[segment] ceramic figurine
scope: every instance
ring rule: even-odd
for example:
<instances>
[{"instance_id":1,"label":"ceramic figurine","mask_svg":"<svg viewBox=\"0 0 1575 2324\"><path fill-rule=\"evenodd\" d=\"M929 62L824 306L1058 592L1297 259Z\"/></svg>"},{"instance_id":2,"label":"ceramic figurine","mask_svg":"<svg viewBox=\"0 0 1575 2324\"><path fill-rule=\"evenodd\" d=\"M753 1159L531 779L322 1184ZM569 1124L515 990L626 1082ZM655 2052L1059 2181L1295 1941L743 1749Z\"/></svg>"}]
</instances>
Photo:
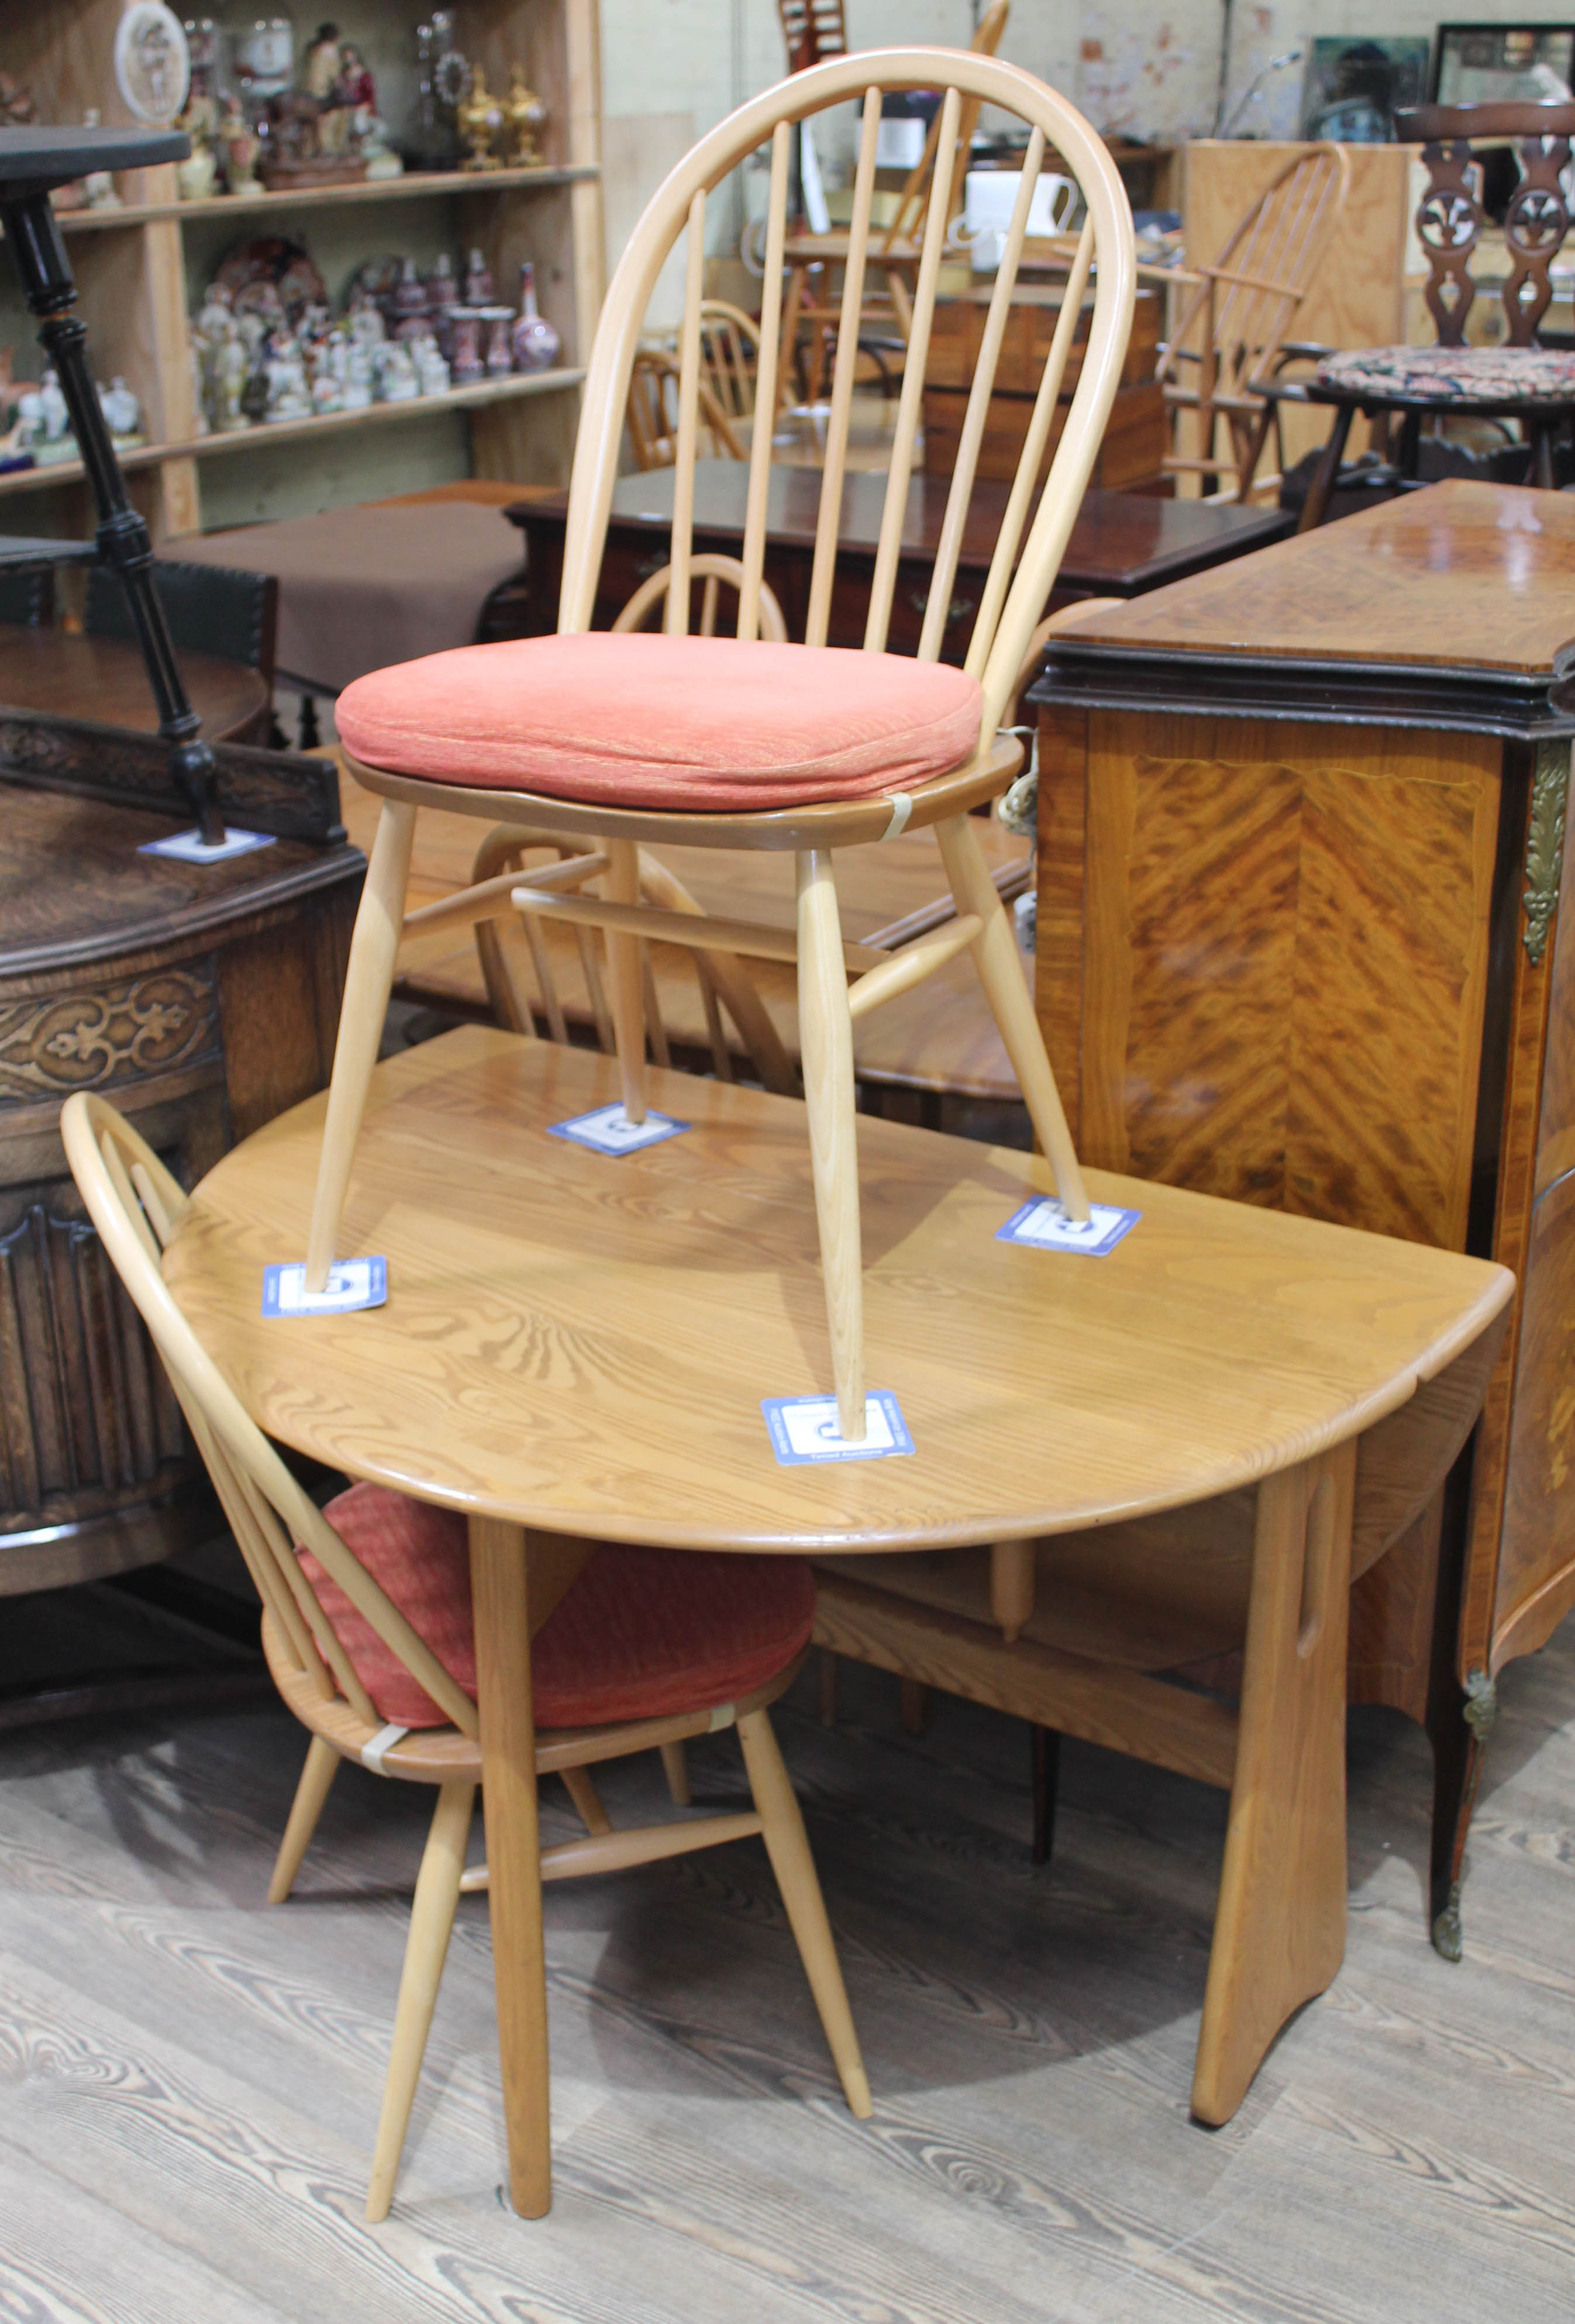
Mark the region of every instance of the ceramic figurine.
<instances>
[{"instance_id":1,"label":"ceramic figurine","mask_svg":"<svg viewBox=\"0 0 1575 2324\"><path fill-rule=\"evenodd\" d=\"M408 342L409 352L416 368L421 394L426 397L448 393L451 384L450 369L429 329L424 330Z\"/></svg>"},{"instance_id":2,"label":"ceramic figurine","mask_svg":"<svg viewBox=\"0 0 1575 2324\"><path fill-rule=\"evenodd\" d=\"M277 14L266 16L259 15L248 28L235 32L233 53L235 74L242 94L257 107L288 90L294 77L295 38L290 18Z\"/></svg>"},{"instance_id":3,"label":"ceramic figurine","mask_svg":"<svg viewBox=\"0 0 1575 2324\"><path fill-rule=\"evenodd\" d=\"M208 383L205 374L204 347L194 335L189 345L189 358L194 434L204 437L210 432L212 422L207 406Z\"/></svg>"},{"instance_id":4,"label":"ceramic figurine","mask_svg":"<svg viewBox=\"0 0 1575 2324\"><path fill-rule=\"evenodd\" d=\"M264 365L267 386L265 421L273 424L310 416L312 405L301 348L289 334L277 329L270 335Z\"/></svg>"},{"instance_id":5,"label":"ceramic figurine","mask_svg":"<svg viewBox=\"0 0 1575 2324\"><path fill-rule=\"evenodd\" d=\"M45 367L37 388L25 391L18 400L18 417L27 425L27 443L38 466L74 458L76 448L69 433L69 411L53 367Z\"/></svg>"},{"instance_id":6,"label":"ceramic figurine","mask_svg":"<svg viewBox=\"0 0 1575 2324\"><path fill-rule=\"evenodd\" d=\"M214 398L214 427L217 432L235 432L251 424L244 409L244 396L253 367L238 321L231 315L226 318L216 346L213 360Z\"/></svg>"},{"instance_id":7,"label":"ceramic figurine","mask_svg":"<svg viewBox=\"0 0 1575 2324\"><path fill-rule=\"evenodd\" d=\"M244 117L238 97L232 93L224 99L223 111L214 135L224 158L226 192L233 197L253 199L264 191L255 173L261 142Z\"/></svg>"},{"instance_id":8,"label":"ceramic figurine","mask_svg":"<svg viewBox=\"0 0 1575 2324\"><path fill-rule=\"evenodd\" d=\"M484 307L493 303L496 296L493 277L479 248L473 248L470 253L464 281L464 303L469 307Z\"/></svg>"},{"instance_id":9,"label":"ceramic figurine","mask_svg":"<svg viewBox=\"0 0 1575 2324\"><path fill-rule=\"evenodd\" d=\"M190 155L175 165L180 198L189 201L198 201L213 196L217 180L218 162L214 143L217 126L217 110L213 97L194 94L176 124L190 139Z\"/></svg>"},{"instance_id":10,"label":"ceramic figurine","mask_svg":"<svg viewBox=\"0 0 1575 2324\"><path fill-rule=\"evenodd\" d=\"M31 447L29 431L26 421L18 417L5 432L0 435L0 475L29 470L35 466L34 455Z\"/></svg>"},{"instance_id":11,"label":"ceramic figurine","mask_svg":"<svg viewBox=\"0 0 1575 2324\"><path fill-rule=\"evenodd\" d=\"M557 361L561 351L560 337L553 326L539 313L534 281L534 267L530 262L523 262L520 270L520 312L510 334L513 370L525 373L551 369Z\"/></svg>"},{"instance_id":12,"label":"ceramic figurine","mask_svg":"<svg viewBox=\"0 0 1575 2324\"><path fill-rule=\"evenodd\" d=\"M122 376L115 375L107 391L100 385L97 391L100 405L112 437L122 442L141 437L142 415L139 401Z\"/></svg>"},{"instance_id":13,"label":"ceramic figurine","mask_svg":"<svg viewBox=\"0 0 1575 2324\"><path fill-rule=\"evenodd\" d=\"M513 310L502 304L480 309L484 333L484 368L487 374L493 377L508 376L514 370L510 337L510 327L513 320Z\"/></svg>"},{"instance_id":14,"label":"ceramic figurine","mask_svg":"<svg viewBox=\"0 0 1575 2324\"><path fill-rule=\"evenodd\" d=\"M481 310L465 305L449 309L450 337L449 360L453 383L456 386L473 384L485 376L485 366L480 353Z\"/></svg>"},{"instance_id":15,"label":"ceramic figurine","mask_svg":"<svg viewBox=\"0 0 1575 2324\"><path fill-rule=\"evenodd\" d=\"M348 325L352 337L369 349L382 342L386 337L386 326L381 309L365 291L357 291L352 299L349 311Z\"/></svg>"},{"instance_id":16,"label":"ceramic figurine","mask_svg":"<svg viewBox=\"0 0 1575 2324\"><path fill-rule=\"evenodd\" d=\"M313 410L320 414L339 410L343 405L342 385L336 370L333 347L328 337L323 337L313 346L310 356L311 373L309 386Z\"/></svg>"},{"instance_id":17,"label":"ceramic figurine","mask_svg":"<svg viewBox=\"0 0 1575 2324\"><path fill-rule=\"evenodd\" d=\"M347 148L350 115L340 92L345 63L336 24L330 22L320 24L303 60L300 85L302 94L315 101L318 111L318 138L320 152L332 158L343 155Z\"/></svg>"},{"instance_id":18,"label":"ceramic figurine","mask_svg":"<svg viewBox=\"0 0 1575 2324\"><path fill-rule=\"evenodd\" d=\"M511 87L503 108L509 136L509 160L511 166L522 167L535 164L539 159L535 134L547 118L546 107L539 97L527 86L521 66L515 64L511 69Z\"/></svg>"},{"instance_id":19,"label":"ceramic figurine","mask_svg":"<svg viewBox=\"0 0 1575 2324\"><path fill-rule=\"evenodd\" d=\"M374 400L374 384L371 346L364 341L352 337L347 345L342 389L342 405L346 410L369 407Z\"/></svg>"},{"instance_id":20,"label":"ceramic figurine","mask_svg":"<svg viewBox=\"0 0 1575 2324\"><path fill-rule=\"evenodd\" d=\"M414 262L407 258L403 263L401 277L394 291L392 303L395 337L409 338L414 331L424 327L428 304L426 290L418 274Z\"/></svg>"},{"instance_id":21,"label":"ceramic figurine","mask_svg":"<svg viewBox=\"0 0 1575 2324\"><path fill-rule=\"evenodd\" d=\"M462 165L466 171L485 171L502 166L493 147L505 123L502 105L488 89L483 67L473 67L470 89L456 108L456 119L462 137L470 149Z\"/></svg>"},{"instance_id":22,"label":"ceramic figurine","mask_svg":"<svg viewBox=\"0 0 1575 2324\"><path fill-rule=\"evenodd\" d=\"M416 399L421 392L418 374L409 349L404 341L386 341L379 350L374 369L380 400L390 403Z\"/></svg>"},{"instance_id":23,"label":"ceramic figurine","mask_svg":"<svg viewBox=\"0 0 1575 2324\"><path fill-rule=\"evenodd\" d=\"M82 182L86 208L102 210L117 209L124 206L115 186L113 177L107 171L88 172ZM84 112L84 126L91 130L100 125L99 108L90 107Z\"/></svg>"}]
</instances>

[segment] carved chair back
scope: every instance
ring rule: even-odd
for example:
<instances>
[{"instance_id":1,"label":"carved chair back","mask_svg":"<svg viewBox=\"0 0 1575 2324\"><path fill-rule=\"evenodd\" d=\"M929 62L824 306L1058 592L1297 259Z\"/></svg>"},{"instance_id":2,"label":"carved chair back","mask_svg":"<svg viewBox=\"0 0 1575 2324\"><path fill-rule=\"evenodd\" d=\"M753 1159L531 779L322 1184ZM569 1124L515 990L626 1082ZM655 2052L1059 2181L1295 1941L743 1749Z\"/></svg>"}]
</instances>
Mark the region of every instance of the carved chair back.
<instances>
[{"instance_id":1,"label":"carved chair back","mask_svg":"<svg viewBox=\"0 0 1575 2324\"><path fill-rule=\"evenodd\" d=\"M1505 237L1512 266L1501 291L1509 346L1532 346L1552 296L1551 271L1569 229L1569 211L1561 181L1575 136L1575 103L1512 102L1397 110L1396 133L1403 141L1422 143L1429 183L1414 220L1429 270L1424 295L1442 346L1465 345L1467 318L1477 294L1469 270L1485 224L1473 142L1515 140L1521 175L1505 219Z\"/></svg>"},{"instance_id":2,"label":"carved chair back","mask_svg":"<svg viewBox=\"0 0 1575 2324\"><path fill-rule=\"evenodd\" d=\"M778 12L786 47L788 73L797 73L829 57L844 55L848 51L843 0L778 0Z\"/></svg>"},{"instance_id":3,"label":"carved chair back","mask_svg":"<svg viewBox=\"0 0 1575 2324\"><path fill-rule=\"evenodd\" d=\"M160 1262L189 1199L148 1144L112 1105L89 1093L76 1093L61 1110L61 1134L75 1182L114 1266L152 1338L268 1617L276 1648L326 1704L342 1702L373 1730L382 1723L329 1621L293 1545L308 1549L391 1651L467 1737L479 1733L474 1705L299 1486L208 1355L163 1282Z\"/></svg>"},{"instance_id":4,"label":"carved chair back","mask_svg":"<svg viewBox=\"0 0 1575 2324\"><path fill-rule=\"evenodd\" d=\"M804 641L824 645L835 570L861 307L870 246L876 139L885 91L931 88L943 92L929 203L916 271L908 357L898 406L864 637L865 650L885 650L914 467L925 370L965 106L986 104L1027 124L1029 143L986 321L937 548L918 656L939 659L998 362L1026 235L1029 204L1049 147L1076 179L1087 212L972 637L967 665L984 690L981 742L993 739L1055 576L1113 403L1131 326L1136 257L1128 196L1104 144L1073 107L1034 77L997 59L966 51L918 47L856 55L816 66L755 98L705 137L659 189L627 246L607 295L588 370L571 484L559 616L563 634L591 628L625 410L647 304L669 253L686 232L686 295L678 360L671 585L666 596L666 631L686 634L692 610L694 471L709 407L700 358L706 198L751 153L768 145L770 161L757 402L773 408L786 349L780 344L791 145L797 124L849 98L861 98L861 122ZM748 641L760 635L771 431L757 427L751 449L736 635ZM1069 409L1060 396L1078 327L1090 302L1089 328ZM1056 420L1064 418L1042 491L1037 484Z\"/></svg>"}]
</instances>

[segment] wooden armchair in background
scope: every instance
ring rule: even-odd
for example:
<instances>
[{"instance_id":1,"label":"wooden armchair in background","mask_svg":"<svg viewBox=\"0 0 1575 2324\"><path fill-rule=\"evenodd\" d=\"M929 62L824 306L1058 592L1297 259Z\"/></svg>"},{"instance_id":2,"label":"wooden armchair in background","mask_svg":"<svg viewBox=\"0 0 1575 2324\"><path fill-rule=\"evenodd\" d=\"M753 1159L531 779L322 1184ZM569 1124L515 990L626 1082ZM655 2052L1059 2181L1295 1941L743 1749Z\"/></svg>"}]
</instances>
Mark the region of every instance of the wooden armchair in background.
<instances>
[{"instance_id":1,"label":"wooden armchair in background","mask_svg":"<svg viewBox=\"0 0 1575 2324\"><path fill-rule=\"evenodd\" d=\"M677 361L660 349L640 349L632 364L626 401L626 423L635 466L642 471L674 466L677 460L680 369ZM705 378L699 381L695 403L700 456L741 460L747 456L745 446Z\"/></svg>"},{"instance_id":2,"label":"wooden armchair in background","mask_svg":"<svg viewBox=\"0 0 1575 2324\"><path fill-rule=\"evenodd\" d=\"M1245 502L1277 493L1283 459L1269 475L1258 472L1268 433L1277 427L1277 406L1257 392L1257 382L1273 377L1286 361L1323 353L1289 342L1287 335L1342 216L1350 178L1349 161L1337 144L1321 143L1290 162L1243 217L1216 262L1189 266L1188 279L1197 284L1156 366L1177 443L1163 463L1166 474L1199 475L1220 500Z\"/></svg>"}]
</instances>

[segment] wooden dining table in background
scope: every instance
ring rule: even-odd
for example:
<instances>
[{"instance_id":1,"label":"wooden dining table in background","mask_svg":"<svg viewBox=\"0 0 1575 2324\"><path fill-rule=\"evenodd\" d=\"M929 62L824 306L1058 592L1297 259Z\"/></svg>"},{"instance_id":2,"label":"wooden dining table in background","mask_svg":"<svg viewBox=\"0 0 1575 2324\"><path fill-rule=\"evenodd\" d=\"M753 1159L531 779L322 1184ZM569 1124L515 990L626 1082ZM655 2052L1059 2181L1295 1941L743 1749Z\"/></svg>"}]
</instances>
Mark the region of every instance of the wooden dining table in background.
<instances>
[{"instance_id":1,"label":"wooden dining table in background","mask_svg":"<svg viewBox=\"0 0 1575 2324\"><path fill-rule=\"evenodd\" d=\"M529 2217L551 2201L546 1993L530 1640L598 1542L817 1555L950 1548L1081 1529L1254 1488L1257 1509L1241 1706L1124 1674L1073 1669L1065 1725L1225 1784L1232 1803L1192 2103L1203 2120L1227 2119L1285 2019L1337 1973L1345 1937L1344 1681L1347 1574L1363 1454L1454 1381L1510 1296L1508 1275L1484 1262L1095 1173L1091 1194L1144 1214L1106 1259L1021 1248L997 1232L1045 1177L1034 1157L875 1120L859 1124L861 1175L881 1194L867 1213L865 1296L870 1378L898 1398L914 1450L886 1458L779 1466L761 1399L826 1392L832 1376L801 1108L758 1090L657 1072L650 1098L688 1130L617 1159L550 1134L551 1127L618 1098L613 1058L467 1026L377 1066L349 1190L345 1249L387 1259L387 1304L356 1313L269 1321L260 1313L263 1267L304 1253L325 1101L304 1103L225 1157L198 1186L163 1263L172 1293L250 1411L272 1435L335 1469L463 1512L469 1522L491 1915L511 2199Z\"/></svg>"}]
</instances>

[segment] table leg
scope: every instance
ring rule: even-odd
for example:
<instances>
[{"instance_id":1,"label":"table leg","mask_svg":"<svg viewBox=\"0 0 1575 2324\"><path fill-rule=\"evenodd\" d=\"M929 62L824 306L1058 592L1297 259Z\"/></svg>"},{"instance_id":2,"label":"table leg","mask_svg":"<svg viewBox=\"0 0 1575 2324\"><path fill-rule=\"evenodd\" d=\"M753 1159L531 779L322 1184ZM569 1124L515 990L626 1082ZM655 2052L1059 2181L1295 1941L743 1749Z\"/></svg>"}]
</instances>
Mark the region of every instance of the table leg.
<instances>
[{"instance_id":1,"label":"table leg","mask_svg":"<svg viewBox=\"0 0 1575 2324\"><path fill-rule=\"evenodd\" d=\"M1355 406L1348 403L1337 408L1331 433L1307 493L1297 528L1298 533L1308 532L1322 524L1338 479L1340 466L1355 415Z\"/></svg>"},{"instance_id":2,"label":"table leg","mask_svg":"<svg viewBox=\"0 0 1575 2324\"><path fill-rule=\"evenodd\" d=\"M550 2126L548 2060L525 1530L514 1523L473 1516L469 1526L491 1923L511 2201L522 2217L541 2218L550 2206Z\"/></svg>"},{"instance_id":3,"label":"table leg","mask_svg":"<svg viewBox=\"0 0 1575 2324\"><path fill-rule=\"evenodd\" d=\"M1294 2011L1330 1985L1343 1957L1347 1908L1345 1757L1346 1666L1356 1447L1355 1441L1261 1482L1258 1494L1236 1764L1220 1895L1192 2098L1193 2116L1211 2125L1223 2124L1238 2108L1273 2038Z\"/></svg>"}]
</instances>

